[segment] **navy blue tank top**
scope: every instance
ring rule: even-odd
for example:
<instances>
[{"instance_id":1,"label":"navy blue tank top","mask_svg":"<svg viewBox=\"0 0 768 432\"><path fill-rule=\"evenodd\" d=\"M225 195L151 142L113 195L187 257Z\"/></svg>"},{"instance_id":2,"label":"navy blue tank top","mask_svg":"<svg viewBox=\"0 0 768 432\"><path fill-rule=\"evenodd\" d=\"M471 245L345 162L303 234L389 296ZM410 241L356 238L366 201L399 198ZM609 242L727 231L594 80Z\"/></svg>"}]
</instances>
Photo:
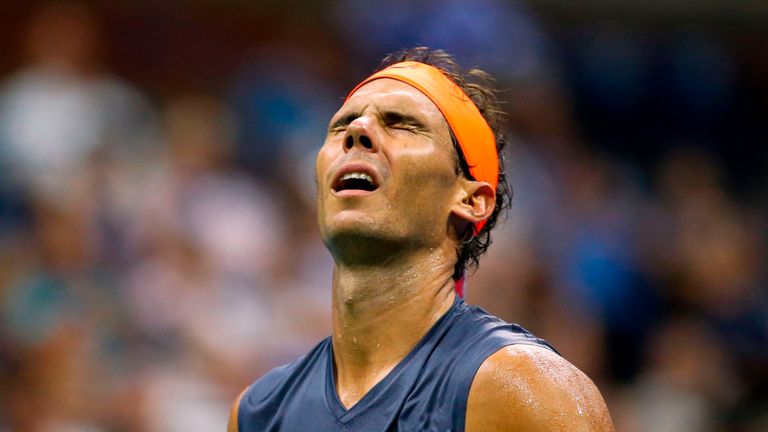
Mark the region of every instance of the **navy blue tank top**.
<instances>
[{"instance_id":1,"label":"navy blue tank top","mask_svg":"<svg viewBox=\"0 0 768 432\"><path fill-rule=\"evenodd\" d=\"M463 431L469 390L477 370L487 357L505 346L516 344L536 345L555 351L548 343L536 337L518 325L506 323L476 306L470 306L457 297L453 307L440 318L407 356L384 378L351 408L346 409L338 398L335 388L331 337L324 339L306 355L291 363L274 369L250 386L242 396L237 415L239 432L316 431Z\"/></svg>"}]
</instances>

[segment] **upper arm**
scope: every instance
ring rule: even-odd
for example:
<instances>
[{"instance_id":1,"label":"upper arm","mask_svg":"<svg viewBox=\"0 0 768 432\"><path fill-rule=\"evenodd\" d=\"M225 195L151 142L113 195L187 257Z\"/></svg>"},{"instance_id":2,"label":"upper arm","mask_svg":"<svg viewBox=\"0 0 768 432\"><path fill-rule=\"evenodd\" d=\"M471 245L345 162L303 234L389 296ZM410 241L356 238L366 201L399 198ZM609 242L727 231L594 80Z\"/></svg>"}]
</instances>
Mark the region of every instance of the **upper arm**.
<instances>
[{"instance_id":1,"label":"upper arm","mask_svg":"<svg viewBox=\"0 0 768 432\"><path fill-rule=\"evenodd\" d=\"M591 431L610 432L614 430L605 402L593 382L584 374L560 356L544 348L524 345L514 345L503 348L487 358L477 372L470 389L467 405L466 422L466 432L518 431Z\"/></svg>"},{"instance_id":2,"label":"upper arm","mask_svg":"<svg viewBox=\"0 0 768 432\"><path fill-rule=\"evenodd\" d=\"M247 388L241 392L234 402L231 408L230 414L227 427L227 432L239 432L238 418L238 414L240 402L243 396L247 390Z\"/></svg>"}]
</instances>

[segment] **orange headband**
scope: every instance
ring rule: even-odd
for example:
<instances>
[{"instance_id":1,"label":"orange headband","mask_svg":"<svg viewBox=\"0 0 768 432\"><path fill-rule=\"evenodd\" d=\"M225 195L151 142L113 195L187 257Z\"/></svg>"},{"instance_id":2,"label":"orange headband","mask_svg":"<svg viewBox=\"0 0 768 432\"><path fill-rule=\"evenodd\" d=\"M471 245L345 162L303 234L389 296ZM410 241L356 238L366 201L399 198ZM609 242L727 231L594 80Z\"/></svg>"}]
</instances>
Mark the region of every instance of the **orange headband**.
<instances>
[{"instance_id":1,"label":"orange headband","mask_svg":"<svg viewBox=\"0 0 768 432\"><path fill-rule=\"evenodd\" d=\"M470 171L475 180L488 182L496 192L498 177L498 157L495 138L491 129L476 106L457 84L435 67L420 62L408 61L395 64L368 77L349 92L347 99L362 86L376 79L389 78L403 82L412 86L429 98L440 110L457 140ZM479 233L486 221L484 220L475 224L475 233Z\"/></svg>"}]
</instances>

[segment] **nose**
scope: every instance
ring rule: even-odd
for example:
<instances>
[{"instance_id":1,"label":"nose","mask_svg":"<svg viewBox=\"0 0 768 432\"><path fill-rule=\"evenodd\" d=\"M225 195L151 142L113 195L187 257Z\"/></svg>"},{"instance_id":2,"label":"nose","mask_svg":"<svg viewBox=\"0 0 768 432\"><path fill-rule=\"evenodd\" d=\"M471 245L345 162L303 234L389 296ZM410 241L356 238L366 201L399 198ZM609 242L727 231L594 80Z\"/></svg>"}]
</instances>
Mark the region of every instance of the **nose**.
<instances>
[{"instance_id":1,"label":"nose","mask_svg":"<svg viewBox=\"0 0 768 432\"><path fill-rule=\"evenodd\" d=\"M373 120L370 117L364 116L354 120L348 125L343 143L345 153L351 150L357 145L363 150L371 152L378 152L378 144L375 135Z\"/></svg>"}]
</instances>

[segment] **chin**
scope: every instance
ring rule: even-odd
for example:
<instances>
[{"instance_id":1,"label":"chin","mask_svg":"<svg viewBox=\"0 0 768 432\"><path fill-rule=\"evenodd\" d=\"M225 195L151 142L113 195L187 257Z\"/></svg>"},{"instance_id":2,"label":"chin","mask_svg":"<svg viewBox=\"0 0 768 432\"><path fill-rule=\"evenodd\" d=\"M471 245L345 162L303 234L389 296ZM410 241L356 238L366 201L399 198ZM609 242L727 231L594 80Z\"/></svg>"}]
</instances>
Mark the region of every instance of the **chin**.
<instances>
[{"instance_id":1,"label":"chin","mask_svg":"<svg viewBox=\"0 0 768 432\"><path fill-rule=\"evenodd\" d=\"M332 240L337 237L348 237L359 238L362 242L369 238L372 242L375 238L385 237L385 229L380 222L368 216L354 215L338 215L319 229L324 239Z\"/></svg>"},{"instance_id":2,"label":"chin","mask_svg":"<svg viewBox=\"0 0 768 432\"><path fill-rule=\"evenodd\" d=\"M356 217L358 218L336 218L332 223L320 227L322 240L337 262L365 264L378 264L407 245L410 241L407 236L397 232L389 221L385 223L367 218Z\"/></svg>"}]
</instances>

